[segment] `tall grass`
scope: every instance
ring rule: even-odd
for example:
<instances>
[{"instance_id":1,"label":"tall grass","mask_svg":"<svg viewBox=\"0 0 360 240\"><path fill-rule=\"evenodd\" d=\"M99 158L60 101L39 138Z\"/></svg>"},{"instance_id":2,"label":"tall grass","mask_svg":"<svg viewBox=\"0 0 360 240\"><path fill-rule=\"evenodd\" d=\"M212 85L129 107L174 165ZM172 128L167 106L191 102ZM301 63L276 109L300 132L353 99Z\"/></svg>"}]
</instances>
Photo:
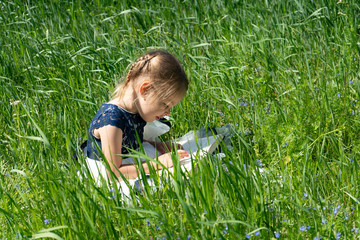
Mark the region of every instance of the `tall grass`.
<instances>
[{"instance_id":1,"label":"tall grass","mask_svg":"<svg viewBox=\"0 0 360 240\"><path fill-rule=\"evenodd\" d=\"M359 94L360 4L356 0L342 1L200 1L13 1L0 1L0 102L0 142L0 232L3 239L53 238L58 239L157 239L240 239L249 238L266 239L275 238L300 239L358 239L359 219L359 153L360 149ZM235 129L232 152L225 150L227 157L221 160L211 157L196 159L197 171L187 176L177 171L173 178L152 176L159 186L156 194L146 189L142 196L133 192L130 202L123 202L118 189L97 186L92 179L79 180L76 170L81 166L73 162L71 155L85 138L89 122L102 102L107 101L118 80L125 76L127 70L136 57L153 48L167 49L181 60L191 81L190 89L186 97L172 112L175 123L168 137L174 138L204 126L218 127L230 123Z\"/></svg>"}]
</instances>

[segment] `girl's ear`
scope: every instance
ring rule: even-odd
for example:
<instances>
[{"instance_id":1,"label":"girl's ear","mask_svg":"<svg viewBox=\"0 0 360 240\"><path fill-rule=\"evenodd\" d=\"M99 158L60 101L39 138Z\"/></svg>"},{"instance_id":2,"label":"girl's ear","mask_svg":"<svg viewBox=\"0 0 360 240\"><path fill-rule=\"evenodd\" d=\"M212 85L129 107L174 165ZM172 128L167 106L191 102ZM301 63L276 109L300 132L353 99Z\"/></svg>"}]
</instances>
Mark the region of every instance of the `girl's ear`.
<instances>
[{"instance_id":1,"label":"girl's ear","mask_svg":"<svg viewBox=\"0 0 360 240\"><path fill-rule=\"evenodd\" d=\"M151 83L148 81L144 81L140 84L139 89L140 96L144 98L144 99L149 95L151 87Z\"/></svg>"}]
</instances>

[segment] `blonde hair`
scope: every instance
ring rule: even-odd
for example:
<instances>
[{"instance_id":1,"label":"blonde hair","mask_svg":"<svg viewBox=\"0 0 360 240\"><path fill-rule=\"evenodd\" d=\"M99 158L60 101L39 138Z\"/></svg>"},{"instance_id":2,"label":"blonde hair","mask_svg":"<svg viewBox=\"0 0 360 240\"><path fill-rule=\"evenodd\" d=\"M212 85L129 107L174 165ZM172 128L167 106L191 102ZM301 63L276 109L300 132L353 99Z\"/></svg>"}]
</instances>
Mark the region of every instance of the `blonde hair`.
<instances>
[{"instance_id":1,"label":"blonde hair","mask_svg":"<svg viewBox=\"0 0 360 240\"><path fill-rule=\"evenodd\" d=\"M129 87L129 83L137 80L139 76L144 76L150 78L151 93L162 99L168 99L175 94L179 93L183 94L187 91L189 83L183 68L177 58L172 55L168 52L163 50L155 50L145 54L136 60L131 66L126 77L126 80L117 86L113 94L113 98L122 98L127 87Z\"/></svg>"}]
</instances>

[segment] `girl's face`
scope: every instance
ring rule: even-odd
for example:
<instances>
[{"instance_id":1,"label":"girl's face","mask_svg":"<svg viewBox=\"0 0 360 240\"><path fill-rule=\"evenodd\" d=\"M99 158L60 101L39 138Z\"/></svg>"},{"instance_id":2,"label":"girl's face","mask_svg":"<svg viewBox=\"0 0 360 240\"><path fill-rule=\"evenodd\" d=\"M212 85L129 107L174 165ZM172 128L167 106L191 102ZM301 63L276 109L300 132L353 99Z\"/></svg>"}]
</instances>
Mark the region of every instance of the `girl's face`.
<instances>
[{"instance_id":1,"label":"girl's face","mask_svg":"<svg viewBox=\"0 0 360 240\"><path fill-rule=\"evenodd\" d=\"M145 85L142 84L139 89L140 89L137 104L138 112L143 119L143 120L147 122L151 122L155 120L159 120L161 118L170 114L171 108L178 104L182 100L186 93L180 93L175 95L169 99L163 101L160 97L150 93L147 91L151 91L150 86L145 83Z\"/></svg>"}]
</instances>

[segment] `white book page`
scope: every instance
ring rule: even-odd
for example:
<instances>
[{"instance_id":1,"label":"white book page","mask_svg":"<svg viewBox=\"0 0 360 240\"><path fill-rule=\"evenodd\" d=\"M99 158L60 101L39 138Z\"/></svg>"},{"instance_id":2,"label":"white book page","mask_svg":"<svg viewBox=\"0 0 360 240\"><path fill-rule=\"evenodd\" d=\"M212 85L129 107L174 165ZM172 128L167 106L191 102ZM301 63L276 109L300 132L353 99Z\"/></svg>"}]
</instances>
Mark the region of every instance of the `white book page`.
<instances>
[{"instance_id":1,"label":"white book page","mask_svg":"<svg viewBox=\"0 0 360 240\"><path fill-rule=\"evenodd\" d=\"M201 138L196 139L192 138L183 139L176 141L177 144L181 144L185 151L189 152L190 156L185 158L180 159L180 164L183 170L187 170L190 171L192 166L191 159L197 156L203 156L208 153L212 153L216 148L219 141L223 138L222 135L215 135L217 136L212 136ZM154 146L147 142L143 142L143 148L146 154L147 155L152 158L156 158L157 154L160 155ZM135 164L134 158L126 158L122 160L122 164L125 165L131 164ZM169 171L173 172L173 168L169 168ZM142 159L143 163L146 160Z\"/></svg>"}]
</instances>

